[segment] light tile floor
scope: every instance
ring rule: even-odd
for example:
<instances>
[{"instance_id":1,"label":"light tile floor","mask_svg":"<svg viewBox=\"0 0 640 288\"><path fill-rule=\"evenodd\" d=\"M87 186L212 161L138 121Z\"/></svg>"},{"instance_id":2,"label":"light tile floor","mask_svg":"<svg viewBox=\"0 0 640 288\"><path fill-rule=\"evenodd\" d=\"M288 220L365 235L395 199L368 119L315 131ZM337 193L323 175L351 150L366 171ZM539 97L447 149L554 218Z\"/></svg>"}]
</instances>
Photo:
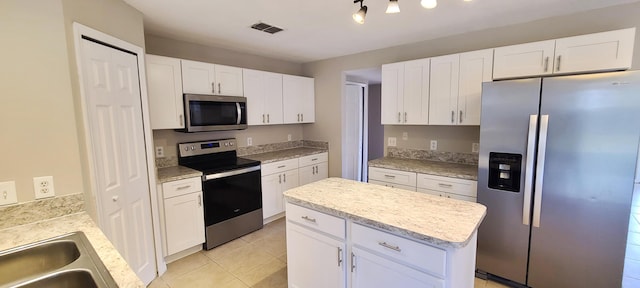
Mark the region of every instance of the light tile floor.
<instances>
[{"instance_id":1,"label":"light tile floor","mask_svg":"<svg viewBox=\"0 0 640 288\"><path fill-rule=\"evenodd\" d=\"M284 218L267 224L262 229L208 251L201 251L176 261L168 264L168 269L166 273L152 282L148 288L194 288L199 287L234 288L287 288L286 252L285 223ZM475 278L475 288L501 288L506 286Z\"/></svg>"}]
</instances>

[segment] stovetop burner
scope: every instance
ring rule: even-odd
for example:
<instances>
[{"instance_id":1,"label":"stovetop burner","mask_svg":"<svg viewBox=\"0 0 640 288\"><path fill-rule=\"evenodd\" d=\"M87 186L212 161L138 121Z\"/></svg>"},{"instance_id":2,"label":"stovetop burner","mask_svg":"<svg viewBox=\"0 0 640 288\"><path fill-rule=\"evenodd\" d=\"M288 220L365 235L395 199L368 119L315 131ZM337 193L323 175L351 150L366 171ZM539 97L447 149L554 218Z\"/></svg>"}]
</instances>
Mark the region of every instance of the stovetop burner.
<instances>
[{"instance_id":1,"label":"stovetop burner","mask_svg":"<svg viewBox=\"0 0 640 288\"><path fill-rule=\"evenodd\" d=\"M182 143L178 144L179 154L178 161L179 165L191 168L202 172L207 175L233 170L260 165L260 161L237 157L236 148L236 139L222 139L216 140Z\"/></svg>"}]
</instances>

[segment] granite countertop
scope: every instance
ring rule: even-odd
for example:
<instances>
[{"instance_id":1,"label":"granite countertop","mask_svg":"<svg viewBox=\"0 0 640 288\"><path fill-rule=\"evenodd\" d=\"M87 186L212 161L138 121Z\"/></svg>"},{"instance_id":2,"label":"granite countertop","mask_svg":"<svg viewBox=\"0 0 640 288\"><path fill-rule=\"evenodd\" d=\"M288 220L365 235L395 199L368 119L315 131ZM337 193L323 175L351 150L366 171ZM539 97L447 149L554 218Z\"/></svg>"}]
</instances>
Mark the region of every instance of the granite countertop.
<instances>
[{"instance_id":1,"label":"granite countertop","mask_svg":"<svg viewBox=\"0 0 640 288\"><path fill-rule=\"evenodd\" d=\"M300 147L296 148L288 149L264 153L241 156L240 157L259 161L263 164L296 158L316 154L327 152L329 150L319 148Z\"/></svg>"},{"instance_id":2,"label":"granite countertop","mask_svg":"<svg viewBox=\"0 0 640 288\"><path fill-rule=\"evenodd\" d=\"M163 183L173 181L190 178L195 177L200 177L204 174L200 171L196 170L182 166L170 166L172 167L158 168L157 173L158 183Z\"/></svg>"},{"instance_id":3,"label":"granite countertop","mask_svg":"<svg viewBox=\"0 0 640 288\"><path fill-rule=\"evenodd\" d=\"M130 287L146 287L143 283L128 265L115 248L93 221L85 212L82 212L61 217L0 230L0 250L4 250L15 247L77 231L82 231L86 236L119 287L127 288Z\"/></svg>"},{"instance_id":4,"label":"granite countertop","mask_svg":"<svg viewBox=\"0 0 640 288\"><path fill-rule=\"evenodd\" d=\"M486 214L486 207L477 203L457 200L377 185L338 178L329 178L289 190L284 192L285 199L290 203L303 206L374 227L443 247L461 248L467 245Z\"/></svg>"},{"instance_id":5,"label":"granite countertop","mask_svg":"<svg viewBox=\"0 0 640 288\"><path fill-rule=\"evenodd\" d=\"M382 157L368 162L369 167L385 168L411 172L421 173L469 180L477 180L478 169L477 165L472 165L435 161L410 159L386 157Z\"/></svg>"}]
</instances>

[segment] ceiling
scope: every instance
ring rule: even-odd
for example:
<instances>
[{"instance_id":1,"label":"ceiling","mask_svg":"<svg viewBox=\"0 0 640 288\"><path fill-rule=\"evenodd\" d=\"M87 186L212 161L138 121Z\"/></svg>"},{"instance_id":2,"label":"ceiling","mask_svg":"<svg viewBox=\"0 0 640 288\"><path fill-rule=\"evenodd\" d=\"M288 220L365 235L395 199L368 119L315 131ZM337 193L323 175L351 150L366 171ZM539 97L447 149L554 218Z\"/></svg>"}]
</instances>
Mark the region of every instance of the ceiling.
<instances>
[{"instance_id":1,"label":"ceiling","mask_svg":"<svg viewBox=\"0 0 640 288\"><path fill-rule=\"evenodd\" d=\"M353 22L351 15L360 8L350 0L143 0L123 0L144 14L145 33L173 39L299 63L303 63L438 38L478 30L509 25L615 5L640 1L639 0L475 0L468 2L461 0L439 0L436 9L423 9L419 0L399 0L401 13L395 14L384 14L388 0L364 0L368 10L364 25ZM283 28L282 33L270 34L251 29L251 25L260 21Z\"/></svg>"}]
</instances>

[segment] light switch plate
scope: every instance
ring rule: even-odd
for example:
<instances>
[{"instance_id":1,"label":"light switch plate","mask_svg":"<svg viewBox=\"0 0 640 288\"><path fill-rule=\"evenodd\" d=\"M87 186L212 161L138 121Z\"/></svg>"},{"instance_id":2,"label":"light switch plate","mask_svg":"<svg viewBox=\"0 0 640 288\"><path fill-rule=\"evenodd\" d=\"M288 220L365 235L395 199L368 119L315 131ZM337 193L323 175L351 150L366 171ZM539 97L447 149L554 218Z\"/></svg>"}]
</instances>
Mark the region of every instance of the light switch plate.
<instances>
[{"instance_id":1,"label":"light switch plate","mask_svg":"<svg viewBox=\"0 0 640 288\"><path fill-rule=\"evenodd\" d=\"M396 137L389 137L388 140L388 146L391 147L396 147L397 143L397 141Z\"/></svg>"},{"instance_id":2,"label":"light switch plate","mask_svg":"<svg viewBox=\"0 0 640 288\"><path fill-rule=\"evenodd\" d=\"M0 182L0 206L2 205L6 205L13 204L17 203L17 198L15 185L15 181L9 181L5 182Z\"/></svg>"}]
</instances>

